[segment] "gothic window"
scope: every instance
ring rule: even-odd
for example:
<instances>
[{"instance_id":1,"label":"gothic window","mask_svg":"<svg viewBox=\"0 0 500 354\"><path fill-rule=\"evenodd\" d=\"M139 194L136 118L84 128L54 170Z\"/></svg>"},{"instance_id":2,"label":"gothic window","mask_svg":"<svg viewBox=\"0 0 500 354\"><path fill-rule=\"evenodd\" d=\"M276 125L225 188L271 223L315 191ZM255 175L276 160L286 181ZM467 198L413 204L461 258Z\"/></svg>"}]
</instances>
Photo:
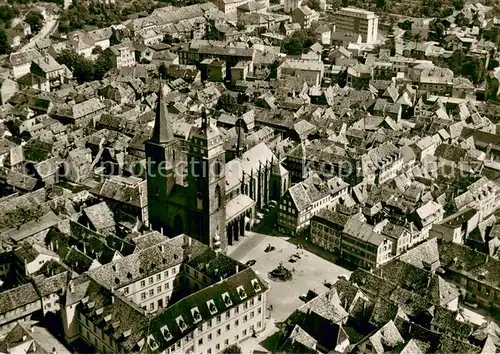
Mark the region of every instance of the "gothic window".
<instances>
[{"instance_id":1,"label":"gothic window","mask_svg":"<svg viewBox=\"0 0 500 354\"><path fill-rule=\"evenodd\" d=\"M219 177L221 172L221 164L219 160L216 160L214 164L214 175L217 177Z\"/></svg>"},{"instance_id":2,"label":"gothic window","mask_svg":"<svg viewBox=\"0 0 500 354\"><path fill-rule=\"evenodd\" d=\"M215 189L215 202L216 210L220 209L221 205L221 193L219 185L217 185Z\"/></svg>"}]
</instances>

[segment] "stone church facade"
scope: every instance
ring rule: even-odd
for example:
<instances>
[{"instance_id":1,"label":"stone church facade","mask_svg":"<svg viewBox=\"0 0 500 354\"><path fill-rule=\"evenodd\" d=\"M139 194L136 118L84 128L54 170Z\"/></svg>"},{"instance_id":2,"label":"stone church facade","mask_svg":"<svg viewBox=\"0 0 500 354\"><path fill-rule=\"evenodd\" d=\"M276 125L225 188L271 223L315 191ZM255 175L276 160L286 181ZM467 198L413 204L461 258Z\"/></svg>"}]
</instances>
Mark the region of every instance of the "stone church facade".
<instances>
[{"instance_id":1,"label":"stone church facade","mask_svg":"<svg viewBox=\"0 0 500 354\"><path fill-rule=\"evenodd\" d=\"M264 144L259 144L226 164L223 137L218 128L208 119L205 111L202 112L201 122L193 126L184 144L174 137L162 90L160 90L152 136L146 143L148 208L149 220L151 228L171 237L184 233L214 248L225 252L228 246L239 240L252 225L256 207L260 208L271 199L278 199L283 193L284 187L288 182L288 175L269 148Z\"/></svg>"}]
</instances>

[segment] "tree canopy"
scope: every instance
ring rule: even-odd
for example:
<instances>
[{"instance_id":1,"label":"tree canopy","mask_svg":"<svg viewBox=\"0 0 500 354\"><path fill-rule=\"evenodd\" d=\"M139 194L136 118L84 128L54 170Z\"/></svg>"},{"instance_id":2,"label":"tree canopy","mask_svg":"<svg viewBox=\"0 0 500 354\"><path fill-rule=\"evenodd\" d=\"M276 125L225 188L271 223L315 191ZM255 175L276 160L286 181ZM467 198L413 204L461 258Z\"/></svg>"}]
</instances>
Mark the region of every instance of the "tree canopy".
<instances>
[{"instance_id":1,"label":"tree canopy","mask_svg":"<svg viewBox=\"0 0 500 354\"><path fill-rule=\"evenodd\" d=\"M44 19L42 15L38 12L33 11L28 13L28 14L25 18L25 22L29 24L33 33L38 33L41 29L42 28Z\"/></svg>"},{"instance_id":2,"label":"tree canopy","mask_svg":"<svg viewBox=\"0 0 500 354\"><path fill-rule=\"evenodd\" d=\"M302 54L304 50L308 48L316 42L316 35L312 30L308 29L303 29L295 32L290 36L285 39L282 45L282 49L283 49L285 53L292 55L298 55Z\"/></svg>"},{"instance_id":3,"label":"tree canopy","mask_svg":"<svg viewBox=\"0 0 500 354\"><path fill-rule=\"evenodd\" d=\"M61 52L56 59L60 64L65 64L69 69L73 71L74 76L79 83L96 80L100 80L104 77L105 73L112 68L112 62L109 51L101 51L95 61L93 62L82 55L77 54L75 51L68 49Z\"/></svg>"},{"instance_id":4,"label":"tree canopy","mask_svg":"<svg viewBox=\"0 0 500 354\"><path fill-rule=\"evenodd\" d=\"M229 113L236 114L240 113L242 110L242 108L238 103L235 97L227 93L222 95L219 99L217 103L217 109L222 110L223 110Z\"/></svg>"},{"instance_id":5,"label":"tree canopy","mask_svg":"<svg viewBox=\"0 0 500 354\"><path fill-rule=\"evenodd\" d=\"M456 50L450 57L446 59L446 64L450 70L452 70L455 75L465 77L471 80L473 83L478 84L484 81L485 75L485 69L483 60L475 57L468 56L464 51L460 50Z\"/></svg>"},{"instance_id":6,"label":"tree canopy","mask_svg":"<svg viewBox=\"0 0 500 354\"><path fill-rule=\"evenodd\" d=\"M0 54L8 54L11 52L11 48L9 43L8 40L6 32L4 28L0 27Z\"/></svg>"}]
</instances>

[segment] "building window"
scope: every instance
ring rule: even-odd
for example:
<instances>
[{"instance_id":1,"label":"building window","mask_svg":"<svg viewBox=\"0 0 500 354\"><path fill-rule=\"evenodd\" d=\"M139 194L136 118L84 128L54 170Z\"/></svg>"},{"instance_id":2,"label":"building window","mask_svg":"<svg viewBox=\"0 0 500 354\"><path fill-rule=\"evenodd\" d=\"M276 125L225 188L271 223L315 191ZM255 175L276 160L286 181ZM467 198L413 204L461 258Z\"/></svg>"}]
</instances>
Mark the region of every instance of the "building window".
<instances>
[{"instance_id":1,"label":"building window","mask_svg":"<svg viewBox=\"0 0 500 354\"><path fill-rule=\"evenodd\" d=\"M239 306L236 306L234 310L235 314L238 314L239 312Z\"/></svg>"},{"instance_id":2,"label":"building window","mask_svg":"<svg viewBox=\"0 0 500 354\"><path fill-rule=\"evenodd\" d=\"M216 323L221 323L221 316L219 316L221 315L217 316L216 321L218 322Z\"/></svg>"},{"instance_id":3,"label":"building window","mask_svg":"<svg viewBox=\"0 0 500 354\"><path fill-rule=\"evenodd\" d=\"M129 293L129 289L130 288L126 287L124 289L124 295L128 295Z\"/></svg>"},{"instance_id":4,"label":"building window","mask_svg":"<svg viewBox=\"0 0 500 354\"><path fill-rule=\"evenodd\" d=\"M154 296L154 289L150 289L149 291L149 295L150 297Z\"/></svg>"},{"instance_id":5,"label":"building window","mask_svg":"<svg viewBox=\"0 0 500 354\"><path fill-rule=\"evenodd\" d=\"M254 311L251 311L250 313L250 317L251 319L254 318Z\"/></svg>"},{"instance_id":6,"label":"building window","mask_svg":"<svg viewBox=\"0 0 500 354\"><path fill-rule=\"evenodd\" d=\"M235 326L238 326L239 324L239 320L235 320Z\"/></svg>"},{"instance_id":7,"label":"building window","mask_svg":"<svg viewBox=\"0 0 500 354\"><path fill-rule=\"evenodd\" d=\"M216 344L216 348L215 346L216 350L220 350L220 344Z\"/></svg>"},{"instance_id":8,"label":"building window","mask_svg":"<svg viewBox=\"0 0 500 354\"><path fill-rule=\"evenodd\" d=\"M168 278L169 274L169 271L168 270L164 272L164 277L167 278Z\"/></svg>"},{"instance_id":9,"label":"building window","mask_svg":"<svg viewBox=\"0 0 500 354\"><path fill-rule=\"evenodd\" d=\"M207 353L208 354L212 354L212 352L211 348L208 348Z\"/></svg>"},{"instance_id":10,"label":"building window","mask_svg":"<svg viewBox=\"0 0 500 354\"><path fill-rule=\"evenodd\" d=\"M212 319L208 320L207 324L207 328L211 328L212 324L212 320L210 320Z\"/></svg>"},{"instance_id":11,"label":"building window","mask_svg":"<svg viewBox=\"0 0 500 354\"><path fill-rule=\"evenodd\" d=\"M157 289L157 293L160 293L162 291L162 287L160 286L158 286Z\"/></svg>"},{"instance_id":12,"label":"building window","mask_svg":"<svg viewBox=\"0 0 500 354\"><path fill-rule=\"evenodd\" d=\"M211 341L212 339L212 333L209 333L207 337L208 341Z\"/></svg>"},{"instance_id":13,"label":"building window","mask_svg":"<svg viewBox=\"0 0 500 354\"><path fill-rule=\"evenodd\" d=\"M243 320L243 322L246 322L248 320L248 316L246 315L244 315Z\"/></svg>"},{"instance_id":14,"label":"building window","mask_svg":"<svg viewBox=\"0 0 500 354\"><path fill-rule=\"evenodd\" d=\"M159 281L161 280L161 274L157 274L156 276L156 280Z\"/></svg>"},{"instance_id":15,"label":"building window","mask_svg":"<svg viewBox=\"0 0 500 354\"><path fill-rule=\"evenodd\" d=\"M150 276L149 280L149 284L153 284L154 281L152 276L151 278Z\"/></svg>"},{"instance_id":16,"label":"building window","mask_svg":"<svg viewBox=\"0 0 500 354\"><path fill-rule=\"evenodd\" d=\"M170 287L170 286L169 282L165 283L164 286L165 290L169 289Z\"/></svg>"},{"instance_id":17,"label":"building window","mask_svg":"<svg viewBox=\"0 0 500 354\"><path fill-rule=\"evenodd\" d=\"M151 303L150 306L150 310L154 310L154 303Z\"/></svg>"},{"instance_id":18,"label":"building window","mask_svg":"<svg viewBox=\"0 0 500 354\"><path fill-rule=\"evenodd\" d=\"M230 329L230 324L227 324L226 327L226 331L229 331Z\"/></svg>"},{"instance_id":19,"label":"building window","mask_svg":"<svg viewBox=\"0 0 500 354\"><path fill-rule=\"evenodd\" d=\"M203 345L203 338L200 338L198 341L198 345Z\"/></svg>"},{"instance_id":20,"label":"building window","mask_svg":"<svg viewBox=\"0 0 500 354\"><path fill-rule=\"evenodd\" d=\"M143 279L140 283L141 287L145 287L145 282Z\"/></svg>"},{"instance_id":21,"label":"building window","mask_svg":"<svg viewBox=\"0 0 500 354\"><path fill-rule=\"evenodd\" d=\"M230 311L227 311L226 314L226 319L229 319L230 317Z\"/></svg>"},{"instance_id":22,"label":"building window","mask_svg":"<svg viewBox=\"0 0 500 354\"><path fill-rule=\"evenodd\" d=\"M176 267L172 268L172 273L173 275L176 274L176 268L174 268Z\"/></svg>"},{"instance_id":23,"label":"building window","mask_svg":"<svg viewBox=\"0 0 500 354\"><path fill-rule=\"evenodd\" d=\"M141 294L141 300L145 300L146 298L146 293L144 292L142 293Z\"/></svg>"},{"instance_id":24,"label":"building window","mask_svg":"<svg viewBox=\"0 0 500 354\"><path fill-rule=\"evenodd\" d=\"M221 335L221 329L217 329L217 333L216 331L218 337L219 336Z\"/></svg>"},{"instance_id":25,"label":"building window","mask_svg":"<svg viewBox=\"0 0 500 354\"><path fill-rule=\"evenodd\" d=\"M242 333L243 336L246 336L247 335L247 331L245 328Z\"/></svg>"},{"instance_id":26,"label":"building window","mask_svg":"<svg viewBox=\"0 0 500 354\"><path fill-rule=\"evenodd\" d=\"M229 345L229 340L227 339L225 339L224 344L226 347Z\"/></svg>"}]
</instances>

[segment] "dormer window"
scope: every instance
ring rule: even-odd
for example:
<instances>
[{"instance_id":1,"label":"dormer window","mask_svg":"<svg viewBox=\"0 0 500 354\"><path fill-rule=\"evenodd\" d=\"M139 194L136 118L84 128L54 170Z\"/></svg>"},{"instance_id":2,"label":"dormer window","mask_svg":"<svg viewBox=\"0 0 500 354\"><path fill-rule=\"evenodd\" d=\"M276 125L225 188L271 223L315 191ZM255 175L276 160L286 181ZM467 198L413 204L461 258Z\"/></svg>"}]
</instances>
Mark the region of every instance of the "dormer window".
<instances>
[{"instance_id":1,"label":"dormer window","mask_svg":"<svg viewBox=\"0 0 500 354\"><path fill-rule=\"evenodd\" d=\"M176 321L179 327L182 332L186 330L187 328L187 326L185 322L182 317L183 316L180 316L176 318Z\"/></svg>"},{"instance_id":2,"label":"dormer window","mask_svg":"<svg viewBox=\"0 0 500 354\"><path fill-rule=\"evenodd\" d=\"M200 313L197 307L191 309L191 313L194 319L195 324L196 323L199 322L202 318Z\"/></svg>"},{"instance_id":3,"label":"dormer window","mask_svg":"<svg viewBox=\"0 0 500 354\"><path fill-rule=\"evenodd\" d=\"M257 279L253 279L251 282L252 285L254 290L257 292L261 291L261 287Z\"/></svg>"},{"instance_id":4,"label":"dormer window","mask_svg":"<svg viewBox=\"0 0 500 354\"><path fill-rule=\"evenodd\" d=\"M206 302L207 306L209 310L210 314L214 315L217 311L217 306L216 308L214 301L212 300L210 300Z\"/></svg>"},{"instance_id":5,"label":"dormer window","mask_svg":"<svg viewBox=\"0 0 500 354\"><path fill-rule=\"evenodd\" d=\"M88 297L84 297L82 300L83 305L84 304L87 304L89 299Z\"/></svg>"},{"instance_id":6,"label":"dormer window","mask_svg":"<svg viewBox=\"0 0 500 354\"><path fill-rule=\"evenodd\" d=\"M91 302L89 302L88 305L89 308L93 308L95 306L95 302L93 301Z\"/></svg>"},{"instance_id":7,"label":"dormer window","mask_svg":"<svg viewBox=\"0 0 500 354\"><path fill-rule=\"evenodd\" d=\"M123 332L123 336L124 338L128 338L131 334L131 329L128 329Z\"/></svg>"},{"instance_id":8,"label":"dormer window","mask_svg":"<svg viewBox=\"0 0 500 354\"><path fill-rule=\"evenodd\" d=\"M240 299L245 299L247 296L245 291L243 287L241 286L240 286L236 289L238 293L238 294L240 297Z\"/></svg>"},{"instance_id":9,"label":"dormer window","mask_svg":"<svg viewBox=\"0 0 500 354\"><path fill-rule=\"evenodd\" d=\"M152 335L149 335L148 338L148 343L151 349L154 350L158 349L159 346L155 339Z\"/></svg>"},{"instance_id":10,"label":"dormer window","mask_svg":"<svg viewBox=\"0 0 500 354\"><path fill-rule=\"evenodd\" d=\"M109 322L111 320L112 316L110 315L108 315L104 317L105 322Z\"/></svg>"},{"instance_id":11,"label":"dormer window","mask_svg":"<svg viewBox=\"0 0 500 354\"><path fill-rule=\"evenodd\" d=\"M103 312L103 308L100 308L96 310L96 314L99 315L101 315Z\"/></svg>"},{"instance_id":12,"label":"dormer window","mask_svg":"<svg viewBox=\"0 0 500 354\"><path fill-rule=\"evenodd\" d=\"M116 321L112 323L113 330L114 328L115 330L119 327L120 323L120 321Z\"/></svg>"},{"instance_id":13,"label":"dormer window","mask_svg":"<svg viewBox=\"0 0 500 354\"><path fill-rule=\"evenodd\" d=\"M163 335L167 342L168 341L172 339L172 336L167 326L164 326L160 328L161 331Z\"/></svg>"},{"instance_id":14,"label":"dormer window","mask_svg":"<svg viewBox=\"0 0 500 354\"><path fill-rule=\"evenodd\" d=\"M232 305L232 301L229 295L229 293L225 292L227 293L223 293L222 296L224 302L227 308L228 307Z\"/></svg>"}]
</instances>

